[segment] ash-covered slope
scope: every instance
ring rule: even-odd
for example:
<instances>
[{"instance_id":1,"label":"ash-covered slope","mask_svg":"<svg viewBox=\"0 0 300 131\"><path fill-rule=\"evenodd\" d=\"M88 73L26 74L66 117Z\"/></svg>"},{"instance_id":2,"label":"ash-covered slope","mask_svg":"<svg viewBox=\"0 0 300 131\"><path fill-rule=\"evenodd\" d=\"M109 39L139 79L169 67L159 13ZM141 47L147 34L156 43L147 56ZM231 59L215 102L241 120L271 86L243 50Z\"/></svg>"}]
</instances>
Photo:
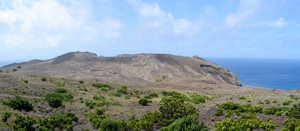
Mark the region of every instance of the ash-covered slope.
<instances>
[{"instance_id":1,"label":"ash-covered slope","mask_svg":"<svg viewBox=\"0 0 300 131\"><path fill-rule=\"evenodd\" d=\"M3 72L1 74L5 73L6 70L11 70L21 65L21 68L14 72L10 72L9 74L20 75L28 75L32 74L67 77L72 77L76 79L94 79L113 80L135 82L153 82L164 76L168 79L172 79L175 83L177 78L181 81L187 79L194 79L211 82L237 85L241 85L235 74L220 66L207 61L199 57L186 57L167 54L146 54L124 55L119 55L115 57L109 57L97 56L96 54L87 52L71 52L46 61L42 61L36 60L28 62L8 65L2 68Z\"/></svg>"}]
</instances>

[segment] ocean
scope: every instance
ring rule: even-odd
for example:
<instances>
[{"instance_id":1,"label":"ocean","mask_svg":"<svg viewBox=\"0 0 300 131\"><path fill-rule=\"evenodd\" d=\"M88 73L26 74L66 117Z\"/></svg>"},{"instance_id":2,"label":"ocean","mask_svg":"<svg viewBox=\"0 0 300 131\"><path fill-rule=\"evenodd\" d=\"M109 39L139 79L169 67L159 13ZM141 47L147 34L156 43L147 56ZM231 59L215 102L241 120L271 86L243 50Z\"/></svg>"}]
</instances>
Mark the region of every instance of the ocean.
<instances>
[{"instance_id":1,"label":"ocean","mask_svg":"<svg viewBox=\"0 0 300 131\"><path fill-rule=\"evenodd\" d=\"M204 58L207 60L214 63L222 66L226 68L232 72L236 74L239 80L243 86L247 85L261 87L276 89L293 90L300 87L300 60L293 60L271 59L251 59L231 58ZM17 62L23 62L21 61L0 61L0 67L9 64Z\"/></svg>"},{"instance_id":2,"label":"ocean","mask_svg":"<svg viewBox=\"0 0 300 131\"><path fill-rule=\"evenodd\" d=\"M214 63L224 67L236 74L239 80L243 86L247 85L261 87L276 89L293 90L300 87L300 60L270 59L253 59L231 58L207 58L207 60Z\"/></svg>"}]
</instances>

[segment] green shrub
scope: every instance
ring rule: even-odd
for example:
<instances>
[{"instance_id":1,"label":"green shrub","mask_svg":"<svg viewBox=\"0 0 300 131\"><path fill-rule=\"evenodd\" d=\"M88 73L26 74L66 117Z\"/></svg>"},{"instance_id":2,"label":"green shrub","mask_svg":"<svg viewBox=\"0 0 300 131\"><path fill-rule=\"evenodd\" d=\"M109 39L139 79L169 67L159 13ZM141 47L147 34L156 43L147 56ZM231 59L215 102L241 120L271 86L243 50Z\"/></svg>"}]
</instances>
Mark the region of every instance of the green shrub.
<instances>
[{"instance_id":1,"label":"green shrub","mask_svg":"<svg viewBox=\"0 0 300 131\"><path fill-rule=\"evenodd\" d=\"M44 82L47 80L44 76L43 78L42 76L41 81L45 81Z\"/></svg>"},{"instance_id":2,"label":"green shrub","mask_svg":"<svg viewBox=\"0 0 300 131\"><path fill-rule=\"evenodd\" d=\"M157 120L159 124L163 126L167 126L171 124L176 120L185 116L196 114L198 115L198 112L197 112L195 107L189 104L185 103L184 104L184 99L174 98L169 98L169 100L165 101L163 101L163 105L159 106L157 114Z\"/></svg>"},{"instance_id":3,"label":"green shrub","mask_svg":"<svg viewBox=\"0 0 300 131\"><path fill-rule=\"evenodd\" d=\"M153 97L151 98L156 97L157 99L158 95L159 94L154 93L150 93L149 96Z\"/></svg>"},{"instance_id":4,"label":"green shrub","mask_svg":"<svg viewBox=\"0 0 300 131\"><path fill-rule=\"evenodd\" d=\"M101 87L100 90L106 92L109 90L105 87Z\"/></svg>"},{"instance_id":5,"label":"green shrub","mask_svg":"<svg viewBox=\"0 0 300 131\"><path fill-rule=\"evenodd\" d=\"M234 112L231 110L226 110L225 116L228 117L234 115Z\"/></svg>"},{"instance_id":6,"label":"green shrub","mask_svg":"<svg viewBox=\"0 0 300 131\"><path fill-rule=\"evenodd\" d=\"M219 108L215 110L215 115L218 116L222 116L223 114L223 109L221 108Z\"/></svg>"},{"instance_id":7,"label":"green shrub","mask_svg":"<svg viewBox=\"0 0 300 131\"><path fill-rule=\"evenodd\" d=\"M256 106L254 106L252 110L252 112L260 113L264 112L263 111L262 107Z\"/></svg>"},{"instance_id":8,"label":"green shrub","mask_svg":"<svg viewBox=\"0 0 300 131\"><path fill-rule=\"evenodd\" d=\"M282 116L280 115L284 112L282 111L277 111L275 114L275 116Z\"/></svg>"},{"instance_id":9,"label":"green shrub","mask_svg":"<svg viewBox=\"0 0 300 131\"><path fill-rule=\"evenodd\" d=\"M84 91L88 91L88 90L85 86L83 90Z\"/></svg>"},{"instance_id":10,"label":"green shrub","mask_svg":"<svg viewBox=\"0 0 300 131\"><path fill-rule=\"evenodd\" d=\"M284 122L284 127L279 131L299 131L300 127L300 119L299 119L293 117L286 119Z\"/></svg>"},{"instance_id":11,"label":"green shrub","mask_svg":"<svg viewBox=\"0 0 300 131\"><path fill-rule=\"evenodd\" d=\"M283 102L282 105L286 106L291 105L289 104L293 101L287 100Z\"/></svg>"},{"instance_id":12,"label":"green shrub","mask_svg":"<svg viewBox=\"0 0 300 131\"><path fill-rule=\"evenodd\" d=\"M4 72L1 70L0 68L0 72Z\"/></svg>"},{"instance_id":13,"label":"green shrub","mask_svg":"<svg viewBox=\"0 0 300 131\"><path fill-rule=\"evenodd\" d=\"M92 86L98 88L105 87L103 88L108 88L110 90L114 89L113 88L111 85L99 83L93 83Z\"/></svg>"},{"instance_id":14,"label":"green shrub","mask_svg":"<svg viewBox=\"0 0 300 131\"><path fill-rule=\"evenodd\" d=\"M199 95L195 93L191 95L191 102L193 102L195 104L205 103L205 101L209 98L207 96L203 95Z\"/></svg>"},{"instance_id":15,"label":"green shrub","mask_svg":"<svg viewBox=\"0 0 300 131\"><path fill-rule=\"evenodd\" d=\"M130 97L128 96L123 97L126 99L130 99Z\"/></svg>"},{"instance_id":16,"label":"green shrub","mask_svg":"<svg viewBox=\"0 0 300 131\"><path fill-rule=\"evenodd\" d=\"M35 122L36 124L36 121L30 117L29 116L25 117L21 116L22 115L17 115L15 120L14 121L15 125L13 125L13 129L17 131L33 131L35 130L33 126L32 126Z\"/></svg>"},{"instance_id":17,"label":"green shrub","mask_svg":"<svg viewBox=\"0 0 300 131\"><path fill-rule=\"evenodd\" d=\"M263 104L265 103L261 101L260 101L256 104L260 104L258 105Z\"/></svg>"},{"instance_id":18,"label":"green shrub","mask_svg":"<svg viewBox=\"0 0 300 131\"><path fill-rule=\"evenodd\" d=\"M96 96L98 95L94 95L93 98L93 100L105 100L105 97L101 95Z\"/></svg>"},{"instance_id":19,"label":"green shrub","mask_svg":"<svg viewBox=\"0 0 300 131\"><path fill-rule=\"evenodd\" d=\"M2 119L3 122L8 122L6 121L10 118L11 114L7 112L4 112Z\"/></svg>"},{"instance_id":20,"label":"green shrub","mask_svg":"<svg viewBox=\"0 0 300 131\"><path fill-rule=\"evenodd\" d=\"M215 130L218 131L236 131L234 130L243 131L249 131L259 127L261 120L258 120L260 119L256 117L256 113L248 113L247 115L243 114L241 114L241 117L235 120L231 119L233 118L227 119L222 120L222 122L216 122L215 125Z\"/></svg>"},{"instance_id":21,"label":"green shrub","mask_svg":"<svg viewBox=\"0 0 300 131\"><path fill-rule=\"evenodd\" d=\"M266 105L267 104L271 104L270 100L265 100Z\"/></svg>"},{"instance_id":22,"label":"green shrub","mask_svg":"<svg viewBox=\"0 0 300 131\"><path fill-rule=\"evenodd\" d=\"M100 131L119 131L122 127L121 128L121 123L119 123L119 122L108 119L105 119L101 122L100 127Z\"/></svg>"},{"instance_id":23,"label":"green shrub","mask_svg":"<svg viewBox=\"0 0 300 131\"><path fill-rule=\"evenodd\" d=\"M16 67L19 69L22 67L20 66Z\"/></svg>"},{"instance_id":24,"label":"green shrub","mask_svg":"<svg viewBox=\"0 0 300 131\"><path fill-rule=\"evenodd\" d=\"M276 113L277 109L277 108L273 106L274 107L269 108L265 108L263 112L265 113L263 114L270 115L274 115Z\"/></svg>"},{"instance_id":25,"label":"green shrub","mask_svg":"<svg viewBox=\"0 0 300 131\"><path fill-rule=\"evenodd\" d=\"M15 72L18 70L16 69L11 70L14 72Z\"/></svg>"},{"instance_id":26,"label":"green shrub","mask_svg":"<svg viewBox=\"0 0 300 131\"><path fill-rule=\"evenodd\" d=\"M62 102L63 100L59 98L52 97L47 100L47 101L50 106L54 108L58 108L58 107L62 106Z\"/></svg>"},{"instance_id":27,"label":"green shrub","mask_svg":"<svg viewBox=\"0 0 300 131\"><path fill-rule=\"evenodd\" d=\"M104 115L104 109L96 109L96 114L99 115Z\"/></svg>"},{"instance_id":28,"label":"green shrub","mask_svg":"<svg viewBox=\"0 0 300 131\"><path fill-rule=\"evenodd\" d=\"M57 93L48 93L45 95L45 99L51 107L56 108L60 107L61 105L62 107L62 102L65 101L71 101L73 98L74 97L70 94L63 93L59 93L55 92Z\"/></svg>"},{"instance_id":29,"label":"green shrub","mask_svg":"<svg viewBox=\"0 0 300 131\"><path fill-rule=\"evenodd\" d=\"M275 122L270 118L266 118L264 123L263 121L259 126L261 128L262 128L266 131L274 131L277 126Z\"/></svg>"},{"instance_id":30,"label":"green shrub","mask_svg":"<svg viewBox=\"0 0 300 131\"><path fill-rule=\"evenodd\" d=\"M293 108L292 106L286 113L288 116L293 117L299 119L300 119L300 103L296 104L293 104Z\"/></svg>"},{"instance_id":31,"label":"green shrub","mask_svg":"<svg viewBox=\"0 0 300 131\"><path fill-rule=\"evenodd\" d=\"M55 91L55 92L60 93L67 93L66 89L64 88L57 88Z\"/></svg>"},{"instance_id":32,"label":"green shrub","mask_svg":"<svg viewBox=\"0 0 300 131\"><path fill-rule=\"evenodd\" d=\"M166 78L166 76L163 76L157 79L156 80L155 82L160 82Z\"/></svg>"},{"instance_id":33,"label":"green shrub","mask_svg":"<svg viewBox=\"0 0 300 131\"><path fill-rule=\"evenodd\" d=\"M39 118L39 122L38 122L40 126L39 131L48 131L56 129L54 128L59 128L61 130L66 129L68 131L73 131L73 122L78 122L78 118L74 113L70 112L69 112L65 114L60 114L56 116L50 116L50 118L49 119L45 118L44 120L40 119Z\"/></svg>"},{"instance_id":34,"label":"green shrub","mask_svg":"<svg viewBox=\"0 0 300 131\"><path fill-rule=\"evenodd\" d=\"M65 85L65 83L57 82L53 84L57 85L56 86L60 87L64 87Z\"/></svg>"},{"instance_id":35,"label":"green shrub","mask_svg":"<svg viewBox=\"0 0 300 131\"><path fill-rule=\"evenodd\" d=\"M24 83L28 83L28 80L24 80Z\"/></svg>"},{"instance_id":36,"label":"green shrub","mask_svg":"<svg viewBox=\"0 0 300 131\"><path fill-rule=\"evenodd\" d=\"M47 102L50 98L54 97L52 98L58 98L63 100L64 101L70 101L74 98L73 97L71 94L61 93L48 93L45 95L45 99Z\"/></svg>"},{"instance_id":37,"label":"green shrub","mask_svg":"<svg viewBox=\"0 0 300 131\"><path fill-rule=\"evenodd\" d=\"M128 94L127 89L128 88L121 88L117 89L117 92L120 93L124 94ZM126 87L126 86L125 85L125 87Z\"/></svg>"},{"instance_id":38,"label":"green shrub","mask_svg":"<svg viewBox=\"0 0 300 131\"><path fill-rule=\"evenodd\" d=\"M227 103L223 103L219 105L219 107L224 109L227 110L235 110L240 108L242 107L238 104L233 102L225 102Z\"/></svg>"},{"instance_id":39,"label":"green shrub","mask_svg":"<svg viewBox=\"0 0 300 131\"><path fill-rule=\"evenodd\" d=\"M277 103L277 101L275 100L273 100L272 103Z\"/></svg>"},{"instance_id":40,"label":"green shrub","mask_svg":"<svg viewBox=\"0 0 300 131\"><path fill-rule=\"evenodd\" d=\"M138 101L140 105L141 104L143 106L147 106L149 102L149 100L145 98L143 98Z\"/></svg>"},{"instance_id":41,"label":"green shrub","mask_svg":"<svg viewBox=\"0 0 300 131\"><path fill-rule=\"evenodd\" d=\"M168 131L209 131L208 127L203 123L205 122L201 122L201 124L198 120L198 116L196 115L188 115L190 116L186 116L182 118L180 118L175 121L170 125L168 127Z\"/></svg>"},{"instance_id":42,"label":"green shrub","mask_svg":"<svg viewBox=\"0 0 300 131\"><path fill-rule=\"evenodd\" d=\"M79 80L79 84L84 84L84 81L83 80Z\"/></svg>"},{"instance_id":43,"label":"green shrub","mask_svg":"<svg viewBox=\"0 0 300 131\"><path fill-rule=\"evenodd\" d=\"M31 103L29 103L28 99L20 97L21 96L17 96L13 99L8 99L8 101L2 101L2 104L6 105L16 110L21 110L30 111L34 108L33 107Z\"/></svg>"},{"instance_id":44,"label":"green shrub","mask_svg":"<svg viewBox=\"0 0 300 131\"><path fill-rule=\"evenodd\" d=\"M237 98L241 99L240 100L248 99L244 96L242 96Z\"/></svg>"}]
</instances>

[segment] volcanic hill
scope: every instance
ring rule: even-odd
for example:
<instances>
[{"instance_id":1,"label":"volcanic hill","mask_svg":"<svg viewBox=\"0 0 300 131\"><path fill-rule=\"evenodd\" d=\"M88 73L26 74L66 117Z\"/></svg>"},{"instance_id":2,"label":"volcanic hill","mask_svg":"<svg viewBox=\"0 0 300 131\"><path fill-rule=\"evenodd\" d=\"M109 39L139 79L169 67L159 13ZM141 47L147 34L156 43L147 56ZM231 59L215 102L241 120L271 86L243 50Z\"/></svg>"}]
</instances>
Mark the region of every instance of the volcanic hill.
<instances>
[{"instance_id":1,"label":"volcanic hill","mask_svg":"<svg viewBox=\"0 0 300 131\"><path fill-rule=\"evenodd\" d=\"M52 59L43 61L41 60L35 60L27 62L15 64L12 64L2 67L3 70L13 70L16 66L20 66L23 68L15 72L10 73L14 75L28 75L33 74L51 76L68 77L74 79L99 79L111 81L124 81L141 83L160 81L165 80L174 83L181 81L196 80L202 82L210 83L229 84L241 86L241 84L238 80L235 74L220 66L205 60L197 56L191 57L177 56L169 54L140 54L128 55L126 54L113 57L109 57L97 56L96 54L88 52L71 52Z\"/></svg>"}]
</instances>

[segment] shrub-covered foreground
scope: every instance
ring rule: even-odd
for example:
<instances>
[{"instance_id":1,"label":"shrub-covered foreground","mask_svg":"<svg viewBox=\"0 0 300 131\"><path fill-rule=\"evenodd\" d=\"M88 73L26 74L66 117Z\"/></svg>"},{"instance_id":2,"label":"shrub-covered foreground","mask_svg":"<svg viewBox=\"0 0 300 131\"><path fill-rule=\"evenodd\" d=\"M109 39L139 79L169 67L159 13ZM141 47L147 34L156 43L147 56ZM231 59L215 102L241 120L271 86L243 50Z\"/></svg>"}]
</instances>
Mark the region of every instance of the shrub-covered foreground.
<instances>
[{"instance_id":1,"label":"shrub-covered foreground","mask_svg":"<svg viewBox=\"0 0 300 131\"><path fill-rule=\"evenodd\" d=\"M19 110L31 111L33 108L32 104L30 103L29 103L28 99L18 96L17 96L13 99L8 99L8 101L2 101L2 104L6 105L14 109Z\"/></svg>"}]
</instances>

